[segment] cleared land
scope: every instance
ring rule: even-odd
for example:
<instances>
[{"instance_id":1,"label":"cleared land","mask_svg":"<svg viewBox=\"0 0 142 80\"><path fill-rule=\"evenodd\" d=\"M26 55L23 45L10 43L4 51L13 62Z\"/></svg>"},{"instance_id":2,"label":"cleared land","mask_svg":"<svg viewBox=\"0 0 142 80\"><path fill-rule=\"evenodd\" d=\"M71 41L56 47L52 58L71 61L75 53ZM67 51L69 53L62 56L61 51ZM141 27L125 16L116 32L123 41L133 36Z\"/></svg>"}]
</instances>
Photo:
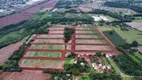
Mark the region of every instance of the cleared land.
<instances>
[{"instance_id":1,"label":"cleared land","mask_svg":"<svg viewBox=\"0 0 142 80\"><path fill-rule=\"evenodd\" d=\"M64 35L38 35L37 38L64 38Z\"/></svg>"},{"instance_id":2,"label":"cleared land","mask_svg":"<svg viewBox=\"0 0 142 80\"><path fill-rule=\"evenodd\" d=\"M104 40L84 40L76 39L76 43L85 44L107 44L108 42Z\"/></svg>"},{"instance_id":3,"label":"cleared land","mask_svg":"<svg viewBox=\"0 0 142 80\"><path fill-rule=\"evenodd\" d=\"M131 26L133 28L135 28L142 31L142 23L138 22L132 22L128 23L125 23Z\"/></svg>"},{"instance_id":4,"label":"cleared land","mask_svg":"<svg viewBox=\"0 0 142 80\"><path fill-rule=\"evenodd\" d=\"M112 50L112 47L110 46L101 46L89 45L76 45L76 50Z\"/></svg>"},{"instance_id":5,"label":"cleared land","mask_svg":"<svg viewBox=\"0 0 142 80\"><path fill-rule=\"evenodd\" d=\"M50 50L64 50L65 48L65 46L63 45L33 45L29 48L32 49L37 49Z\"/></svg>"},{"instance_id":6,"label":"cleared land","mask_svg":"<svg viewBox=\"0 0 142 80\"><path fill-rule=\"evenodd\" d=\"M0 75L0 80L47 80L45 79L50 78L50 75L49 74L45 74L41 71L33 71L25 70L21 72L5 72Z\"/></svg>"},{"instance_id":7,"label":"cleared land","mask_svg":"<svg viewBox=\"0 0 142 80\"><path fill-rule=\"evenodd\" d=\"M20 62L20 67L24 67L33 68L45 68L45 69L47 68L52 69L50 68L59 69L63 69L63 67L64 61L58 60L41 60L27 59L22 59Z\"/></svg>"},{"instance_id":8,"label":"cleared land","mask_svg":"<svg viewBox=\"0 0 142 80\"><path fill-rule=\"evenodd\" d=\"M25 42L23 40L14 44L12 44L1 49L0 50L0 65L2 65L6 60L7 62L7 60L15 51L19 49L19 47Z\"/></svg>"},{"instance_id":9,"label":"cleared land","mask_svg":"<svg viewBox=\"0 0 142 80\"><path fill-rule=\"evenodd\" d=\"M36 39L36 41L35 39L33 43L64 43L64 40L62 39L47 39L49 40L41 39Z\"/></svg>"},{"instance_id":10,"label":"cleared land","mask_svg":"<svg viewBox=\"0 0 142 80\"><path fill-rule=\"evenodd\" d=\"M100 35L76 35L76 38L104 38Z\"/></svg>"}]
</instances>

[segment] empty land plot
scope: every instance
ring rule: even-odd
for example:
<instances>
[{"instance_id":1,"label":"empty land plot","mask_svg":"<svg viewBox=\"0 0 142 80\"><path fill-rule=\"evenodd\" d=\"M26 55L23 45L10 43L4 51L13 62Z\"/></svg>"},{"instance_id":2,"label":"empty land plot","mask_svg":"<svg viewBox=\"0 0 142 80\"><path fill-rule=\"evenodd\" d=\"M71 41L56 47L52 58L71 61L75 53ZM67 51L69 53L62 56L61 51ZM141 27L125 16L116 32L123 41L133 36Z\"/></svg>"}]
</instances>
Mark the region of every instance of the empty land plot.
<instances>
[{"instance_id":1,"label":"empty land plot","mask_svg":"<svg viewBox=\"0 0 142 80\"><path fill-rule=\"evenodd\" d=\"M37 38L64 38L64 35L38 35Z\"/></svg>"},{"instance_id":2,"label":"empty land plot","mask_svg":"<svg viewBox=\"0 0 142 80\"><path fill-rule=\"evenodd\" d=\"M109 51L114 49L110 46L101 46L89 45L76 45L75 49L76 47L76 50L109 50Z\"/></svg>"},{"instance_id":3,"label":"empty land plot","mask_svg":"<svg viewBox=\"0 0 142 80\"><path fill-rule=\"evenodd\" d=\"M47 28L52 31L53 29L53 31L56 30L64 30L63 26L62 28L60 27L61 28L55 27L49 27L51 28Z\"/></svg>"},{"instance_id":4,"label":"empty land plot","mask_svg":"<svg viewBox=\"0 0 142 80\"><path fill-rule=\"evenodd\" d=\"M45 74L41 71L25 70L21 71L23 72L5 72L0 75L0 80L47 80L45 79L50 78L50 75L49 74Z\"/></svg>"},{"instance_id":5,"label":"empty land plot","mask_svg":"<svg viewBox=\"0 0 142 80\"><path fill-rule=\"evenodd\" d=\"M25 57L48 57L55 58L59 58L63 55L62 54L61 52L38 52L31 51L27 52L24 56Z\"/></svg>"},{"instance_id":6,"label":"empty land plot","mask_svg":"<svg viewBox=\"0 0 142 80\"><path fill-rule=\"evenodd\" d=\"M20 61L20 65L19 63L20 67L36 68L43 68L56 69L63 69L64 61L58 60L41 60L27 59L23 59Z\"/></svg>"},{"instance_id":7,"label":"empty land plot","mask_svg":"<svg viewBox=\"0 0 142 80\"><path fill-rule=\"evenodd\" d=\"M74 33L78 33L87 34L98 34L98 32L96 31L77 31Z\"/></svg>"},{"instance_id":8,"label":"empty land plot","mask_svg":"<svg viewBox=\"0 0 142 80\"><path fill-rule=\"evenodd\" d=\"M83 44L107 44L108 42L104 40L81 40L77 39L76 42L76 43Z\"/></svg>"},{"instance_id":9,"label":"empty land plot","mask_svg":"<svg viewBox=\"0 0 142 80\"><path fill-rule=\"evenodd\" d=\"M71 45L66 45L66 49L69 50L71 50L72 45L71 47Z\"/></svg>"},{"instance_id":10,"label":"empty land plot","mask_svg":"<svg viewBox=\"0 0 142 80\"><path fill-rule=\"evenodd\" d=\"M49 31L49 34L63 34L64 33L64 29L63 31Z\"/></svg>"},{"instance_id":11,"label":"empty land plot","mask_svg":"<svg viewBox=\"0 0 142 80\"><path fill-rule=\"evenodd\" d=\"M76 38L103 38L103 36L99 35L76 35Z\"/></svg>"},{"instance_id":12,"label":"empty land plot","mask_svg":"<svg viewBox=\"0 0 142 80\"><path fill-rule=\"evenodd\" d=\"M64 43L64 40L62 39L37 39L32 43Z\"/></svg>"},{"instance_id":13,"label":"empty land plot","mask_svg":"<svg viewBox=\"0 0 142 80\"><path fill-rule=\"evenodd\" d=\"M82 27L77 27L76 30L84 30L82 31L87 30L85 31L92 30L90 29L94 27L86 27L88 28L84 27L86 28Z\"/></svg>"},{"instance_id":14,"label":"empty land plot","mask_svg":"<svg viewBox=\"0 0 142 80\"><path fill-rule=\"evenodd\" d=\"M0 64L1 66L4 62L8 61L7 60L13 53L14 52L19 49L20 46L23 45L24 41L23 40L18 42L14 44L12 44L10 45L0 49Z\"/></svg>"},{"instance_id":15,"label":"empty land plot","mask_svg":"<svg viewBox=\"0 0 142 80\"><path fill-rule=\"evenodd\" d=\"M64 50L65 49L65 45L33 45L29 48L32 49L37 49L50 50Z\"/></svg>"}]
</instances>

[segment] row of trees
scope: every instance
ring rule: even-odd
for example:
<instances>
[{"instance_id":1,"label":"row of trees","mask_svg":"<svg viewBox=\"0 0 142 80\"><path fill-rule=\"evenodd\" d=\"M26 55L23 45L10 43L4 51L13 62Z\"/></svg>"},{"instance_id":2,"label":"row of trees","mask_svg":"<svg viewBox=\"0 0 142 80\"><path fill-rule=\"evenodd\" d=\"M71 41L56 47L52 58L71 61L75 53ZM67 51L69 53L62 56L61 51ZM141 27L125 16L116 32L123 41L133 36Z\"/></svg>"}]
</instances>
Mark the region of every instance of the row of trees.
<instances>
[{"instance_id":1,"label":"row of trees","mask_svg":"<svg viewBox=\"0 0 142 80\"><path fill-rule=\"evenodd\" d=\"M74 34L74 29L72 28L65 28L64 31L64 42L66 43L71 40L72 36L73 32Z\"/></svg>"},{"instance_id":2,"label":"row of trees","mask_svg":"<svg viewBox=\"0 0 142 80\"><path fill-rule=\"evenodd\" d=\"M115 0L117 1L111 1L105 2L104 6L105 5L111 7L124 8L128 8L140 13L142 13L142 8L141 10L142 6L138 5L135 5L135 1L133 0L121 1L123 0L119 1Z\"/></svg>"},{"instance_id":3,"label":"row of trees","mask_svg":"<svg viewBox=\"0 0 142 80\"><path fill-rule=\"evenodd\" d=\"M119 50L124 54L120 56L116 56L112 57L114 58L114 60L122 70L123 71L127 74L132 75L142 76L142 72L141 69L142 71L142 66L134 61L135 60L131 60L133 59L128 56L129 55L127 51L126 51L121 47L117 47L118 49Z\"/></svg>"}]
</instances>

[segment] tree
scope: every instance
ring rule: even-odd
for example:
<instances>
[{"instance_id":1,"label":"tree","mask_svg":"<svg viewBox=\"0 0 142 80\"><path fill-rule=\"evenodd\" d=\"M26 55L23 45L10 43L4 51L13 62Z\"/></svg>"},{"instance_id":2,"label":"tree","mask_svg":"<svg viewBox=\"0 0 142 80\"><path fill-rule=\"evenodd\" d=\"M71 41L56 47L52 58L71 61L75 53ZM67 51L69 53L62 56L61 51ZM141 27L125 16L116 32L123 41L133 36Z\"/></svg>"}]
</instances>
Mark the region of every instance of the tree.
<instances>
[{"instance_id":1,"label":"tree","mask_svg":"<svg viewBox=\"0 0 142 80\"><path fill-rule=\"evenodd\" d=\"M132 43L132 47L137 47L138 46L138 42L137 41L133 41Z\"/></svg>"},{"instance_id":2,"label":"tree","mask_svg":"<svg viewBox=\"0 0 142 80\"><path fill-rule=\"evenodd\" d=\"M96 56L101 57L102 56L101 52L96 52Z\"/></svg>"}]
</instances>

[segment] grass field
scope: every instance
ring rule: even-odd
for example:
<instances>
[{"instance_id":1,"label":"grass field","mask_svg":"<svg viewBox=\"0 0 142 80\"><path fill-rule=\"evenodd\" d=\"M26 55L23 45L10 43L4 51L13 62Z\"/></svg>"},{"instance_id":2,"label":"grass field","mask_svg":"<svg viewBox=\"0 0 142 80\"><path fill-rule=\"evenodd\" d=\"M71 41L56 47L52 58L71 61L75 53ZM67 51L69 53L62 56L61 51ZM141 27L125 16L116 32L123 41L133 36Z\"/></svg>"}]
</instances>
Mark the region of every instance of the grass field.
<instances>
[{"instance_id":1,"label":"grass field","mask_svg":"<svg viewBox=\"0 0 142 80\"><path fill-rule=\"evenodd\" d=\"M26 57L47 57L56 58L60 58L61 56L61 52L28 52L23 56Z\"/></svg>"},{"instance_id":2,"label":"grass field","mask_svg":"<svg viewBox=\"0 0 142 80\"><path fill-rule=\"evenodd\" d=\"M115 64L112 60L108 60L110 64L113 68L116 73L119 73L119 69L118 68L116 64L115 66Z\"/></svg>"},{"instance_id":3,"label":"grass field","mask_svg":"<svg viewBox=\"0 0 142 80\"><path fill-rule=\"evenodd\" d=\"M75 59L66 58L68 59L65 60L65 64L73 64Z\"/></svg>"},{"instance_id":4,"label":"grass field","mask_svg":"<svg viewBox=\"0 0 142 80\"><path fill-rule=\"evenodd\" d=\"M136 52L135 55L136 56L140 59L142 60L142 54L141 54L138 52Z\"/></svg>"},{"instance_id":5,"label":"grass field","mask_svg":"<svg viewBox=\"0 0 142 80\"><path fill-rule=\"evenodd\" d=\"M125 80L136 80L134 78L130 77L125 77Z\"/></svg>"},{"instance_id":6,"label":"grass field","mask_svg":"<svg viewBox=\"0 0 142 80\"><path fill-rule=\"evenodd\" d=\"M115 45L124 44L127 42L127 43L131 43L136 40L141 46L142 42L142 36L141 38L142 35L138 35L142 33L141 32L137 30L130 28L127 29L130 31L123 31L119 28L121 27L104 26L100 26L102 27L98 27L102 32L103 30L103 32ZM111 32L114 34L110 35L110 33Z\"/></svg>"},{"instance_id":7,"label":"grass field","mask_svg":"<svg viewBox=\"0 0 142 80\"><path fill-rule=\"evenodd\" d=\"M135 57L134 55L130 55L128 54L129 57L133 59L132 60L138 64L142 64L142 62Z\"/></svg>"}]
</instances>

